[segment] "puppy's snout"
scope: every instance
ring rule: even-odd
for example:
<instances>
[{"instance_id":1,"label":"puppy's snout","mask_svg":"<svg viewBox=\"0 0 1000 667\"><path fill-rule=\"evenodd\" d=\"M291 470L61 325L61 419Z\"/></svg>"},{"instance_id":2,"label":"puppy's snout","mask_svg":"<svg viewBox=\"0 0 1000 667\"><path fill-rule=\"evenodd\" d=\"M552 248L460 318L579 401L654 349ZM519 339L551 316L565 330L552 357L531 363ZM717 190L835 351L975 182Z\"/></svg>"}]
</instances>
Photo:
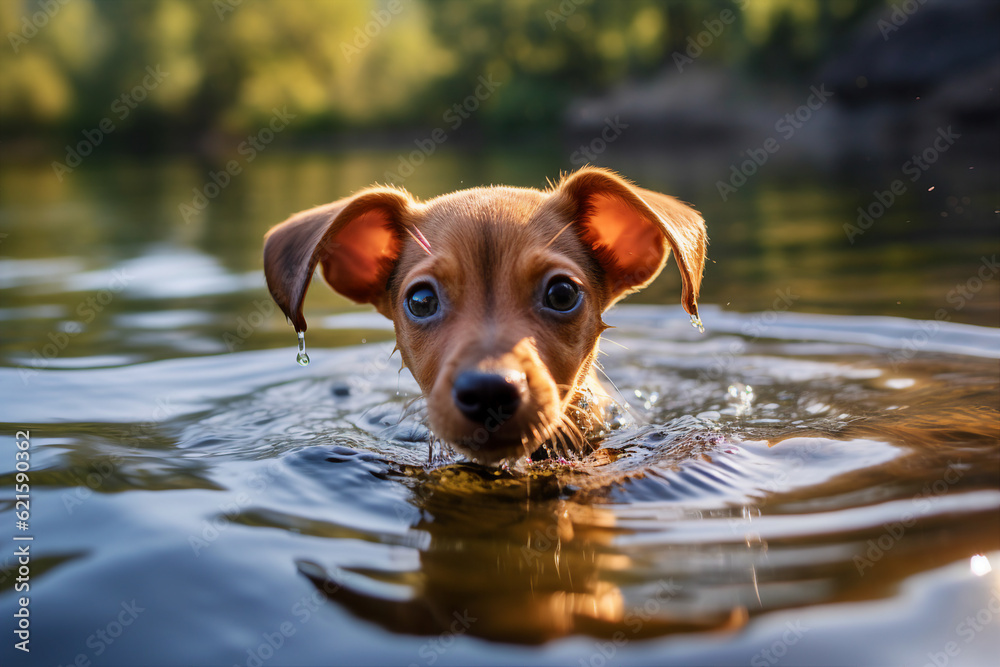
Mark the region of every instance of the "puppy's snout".
<instances>
[{"instance_id":1,"label":"puppy's snout","mask_svg":"<svg viewBox=\"0 0 1000 667\"><path fill-rule=\"evenodd\" d=\"M464 371L458 375L453 384L453 400L458 410L471 421L482 424L492 419L499 425L514 415L521 404L525 381L523 373L503 372Z\"/></svg>"}]
</instances>

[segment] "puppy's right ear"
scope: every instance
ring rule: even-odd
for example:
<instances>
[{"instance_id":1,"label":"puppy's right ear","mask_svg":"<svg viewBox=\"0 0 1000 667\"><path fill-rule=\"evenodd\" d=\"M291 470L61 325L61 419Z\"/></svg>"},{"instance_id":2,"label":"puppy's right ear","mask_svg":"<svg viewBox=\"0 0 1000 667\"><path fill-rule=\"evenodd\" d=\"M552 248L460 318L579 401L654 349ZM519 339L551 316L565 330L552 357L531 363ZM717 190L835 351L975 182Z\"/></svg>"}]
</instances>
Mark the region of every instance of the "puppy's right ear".
<instances>
[{"instance_id":1,"label":"puppy's right ear","mask_svg":"<svg viewBox=\"0 0 1000 667\"><path fill-rule=\"evenodd\" d=\"M386 299L386 283L400 252L415 202L406 191L385 187L372 187L354 196L298 213L270 230L265 237L264 254L264 272L271 295L297 331L306 331L307 325L301 310L316 264L321 264L324 278L335 291L356 302L373 304L383 315L390 312Z\"/></svg>"},{"instance_id":2,"label":"puppy's right ear","mask_svg":"<svg viewBox=\"0 0 1000 667\"><path fill-rule=\"evenodd\" d=\"M636 187L611 171L595 167L585 167L564 177L558 186L555 195L565 214L575 221L581 237L590 247L606 273L608 296L605 308L628 294L648 285L660 272L670 254L674 256L682 281L682 305L693 318L698 319L698 299L704 266L707 241L705 222L697 211L670 196Z\"/></svg>"}]
</instances>

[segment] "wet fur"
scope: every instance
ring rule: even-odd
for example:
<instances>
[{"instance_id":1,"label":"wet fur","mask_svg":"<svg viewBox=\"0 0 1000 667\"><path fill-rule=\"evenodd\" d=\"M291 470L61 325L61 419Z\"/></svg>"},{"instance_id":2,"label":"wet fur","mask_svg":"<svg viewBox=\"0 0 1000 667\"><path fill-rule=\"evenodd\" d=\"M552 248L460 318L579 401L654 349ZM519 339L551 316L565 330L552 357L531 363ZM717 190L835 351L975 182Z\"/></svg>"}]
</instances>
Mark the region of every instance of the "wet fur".
<instances>
[{"instance_id":1,"label":"wet fur","mask_svg":"<svg viewBox=\"0 0 1000 667\"><path fill-rule=\"evenodd\" d=\"M437 437L478 461L489 463L530 454L545 442L571 452L586 449L588 432L603 422L610 399L596 377L595 363L600 335L606 327L600 315L617 300L651 282L673 251L683 280L683 305L695 317L706 242L704 222L695 211L670 197L638 188L605 169L583 168L547 191L499 186L468 189L420 202L401 190L376 185L346 199L300 213L270 231L265 242L265 272L272 295L299 332L307 329L301 306L314 269L319 264L330 287L357 302L369 303L394 322L398 350L427 398L430 427ZM514 415L487 428L468 421L455 406L451 388L458 373L468 369L517 376L523 402ZM547 280L554 274L573 278L584 294L580 310L571 317L556 316L540 306ZM435 283L445 316L432 324L412 322L405 310L406 290L421 280Z\"/></svg>"}]
</instances>

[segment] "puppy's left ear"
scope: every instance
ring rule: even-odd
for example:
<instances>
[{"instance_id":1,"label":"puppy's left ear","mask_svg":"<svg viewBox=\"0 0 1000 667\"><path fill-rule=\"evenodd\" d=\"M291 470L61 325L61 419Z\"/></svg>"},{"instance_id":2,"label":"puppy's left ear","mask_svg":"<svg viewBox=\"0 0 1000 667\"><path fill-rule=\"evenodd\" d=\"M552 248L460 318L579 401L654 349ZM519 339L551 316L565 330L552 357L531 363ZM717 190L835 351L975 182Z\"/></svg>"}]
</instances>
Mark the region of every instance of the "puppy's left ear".
<instances>
[{"instance_id":1,"label":"puppy's left ear","mask_svg":"<svg viewBox=\"0 0 1000 667\"><path fill-rule=\"evenodd\" d=\"M271 295L297 330L304 332L308 326L303 314L303 302L316 266L320 265L325 279L335 291L356 302L374 304L377 310L391 319L391 310L387 299L386 282L402 247L404 230L415 202L406 191L376 185L353 196L298 213L269 231L265 237L264 256L264 272Z\"/></svg>"},{"instance_id":2,"label":"puppy's left ear","mask_svg":"<svg viewBox=\"0 0 1000 667\"><path fill-rule=\"evenodd\" d=\"M682 280L682 305L691 316L698 317L697 303L702 278L707 242L705 222L698 212L673 197L636 187L609 170L586 167L565 177L554 192L558 202L568 216L577 223L577 233L589 246L605 272L609 306L626 295L648 285L658 274L666 262L669 250L674 254Z\"/></svg>"}]
</instances>

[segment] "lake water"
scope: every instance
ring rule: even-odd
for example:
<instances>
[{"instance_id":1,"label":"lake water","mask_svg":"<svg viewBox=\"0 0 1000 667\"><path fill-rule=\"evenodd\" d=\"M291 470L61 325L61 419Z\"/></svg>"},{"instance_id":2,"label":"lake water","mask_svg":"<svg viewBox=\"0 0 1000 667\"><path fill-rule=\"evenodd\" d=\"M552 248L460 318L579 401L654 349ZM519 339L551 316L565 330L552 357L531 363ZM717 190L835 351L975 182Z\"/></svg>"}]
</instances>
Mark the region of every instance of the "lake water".
<instances>
[{"instance_id":1,"label":"lake water","mask_svg":"<svg viewBox=\"0 0 1000 667\"><path fill-rule=\"evenodd\" d=\"M2 664L226 664L498 664L985 665L1000 651L1000 356L996 181L970 178L966 163L928 174L858 236L845 231L894 174L764 171L724 203L714 185L727 166L609 162L634 180L693 202L707 218L712 242L702 299L705 334L695 331L678 305L679 282L671 265L650 289L610 313L602 364L637 423L608 437L602 450L584 460L490 469L429 453L415 382L398 368L389 322L332 294L317 281L306 302L310 366L295 364L295 335L268 298L259 264L262 233L294 211L337 198L379 179L399 162L394 152L352 152L336 155L262 155L195 215L182 215L217 163L95 161L57 181L47 165L0 168L0 399L3 427L0 467ZM441 152L404 183L419 197L489 182L540 187L564 165L550 154L467 155ZM16 443L30 432L30 517L27 531L15 528ZM30 595L30 656L15 650L12 615ZM19 591L14 536L30 536L30 592Z\"/></svg>"}]
</instances>

